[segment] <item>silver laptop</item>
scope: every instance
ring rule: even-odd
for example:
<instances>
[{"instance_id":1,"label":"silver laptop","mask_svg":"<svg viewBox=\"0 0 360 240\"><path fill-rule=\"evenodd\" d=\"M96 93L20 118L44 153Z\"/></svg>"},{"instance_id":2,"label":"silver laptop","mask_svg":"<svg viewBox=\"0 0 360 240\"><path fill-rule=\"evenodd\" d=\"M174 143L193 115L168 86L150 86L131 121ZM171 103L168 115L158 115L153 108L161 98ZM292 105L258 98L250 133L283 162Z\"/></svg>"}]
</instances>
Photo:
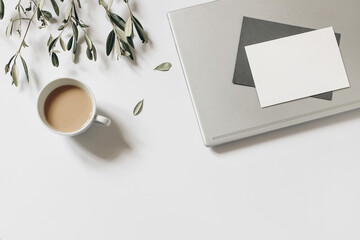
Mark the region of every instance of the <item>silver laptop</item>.
<instances>
[{"instance_id":1,"label":"silver laptop","mask_svg":"<svg viewBox=\"0 0 360 240\"><path fill-rule=\"evenodd\" d=\"M176 11L169 13L168 16L190 94L197 117L203 139L205 145L211 147L312 120L321 118L355 109L360 107L360 0L285 0L222 0ZM242 24L244 17L259 19L315 29L319 29L332 26L336 32L341 34L340 47L351 87L347 89L334 92L331 101L315 98L307 98L263 109L260 106L255 88L241 86L233 84L233 79Z\"/></svg>"}]
</instances>

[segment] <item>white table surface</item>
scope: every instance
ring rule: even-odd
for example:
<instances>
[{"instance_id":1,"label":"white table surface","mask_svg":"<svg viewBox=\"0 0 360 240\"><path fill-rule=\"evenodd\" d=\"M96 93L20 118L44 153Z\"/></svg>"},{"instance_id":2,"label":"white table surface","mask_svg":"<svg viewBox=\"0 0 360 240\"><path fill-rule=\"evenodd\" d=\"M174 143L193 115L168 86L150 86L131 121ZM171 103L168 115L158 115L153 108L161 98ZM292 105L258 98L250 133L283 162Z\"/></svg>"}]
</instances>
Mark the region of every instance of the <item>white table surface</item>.
<instances>
[{"instance_id":1,"label":"white table surface","mask_svg":"<svg viewBox=\"0 0 360 240\"><path fill-rule=\"evenodd\" d=\"M134 65L125 59L117 60L105 56L104 43L111 26L105 20L103 10L95 0L83 5L83 10L79 13L84 21L92 25L91 34L99 53L98 63L88 61L82 47L79 64L73 65L70 54L60 54L60 68L53 68L46 49L48 30L31 29L27 42L31 47L22 52L30 68L31 83L27 85L20 67L21 83L18 89L10 85L12 79L1 71L0 92L1 126L0 179L0 240L50 240L79 239L136 240L145 239L164 240L205 239L209 240L266 239L282 240L297 239L360 239L360 110L259 136L208 150L203 145L166 16L167 12L207 1L203 0L163 0L149 1L133 0L134 10L149 34L152 43L142 47L136 39L138 64ZM114 120L111 127L94 126L80 137L68 138L54 135L42 126L37 116L35 103L40 89L48 82L59 77L72 77L88 83L96 95L99 111ZM15 1L8 5L5 20L1 21L0 66L1 70L18 47L19 38L5 39L4 32ZM163 61L171 61L174 66L170 73L154 72L153 68ZM143 97L145 101L143 113L136 117L132 115L133 106ZM122 4L116 11L126 13ZM56 34L56 26L48 28ZM92 17L85 14L91 10Z\"/></svg>"}]
</instances>

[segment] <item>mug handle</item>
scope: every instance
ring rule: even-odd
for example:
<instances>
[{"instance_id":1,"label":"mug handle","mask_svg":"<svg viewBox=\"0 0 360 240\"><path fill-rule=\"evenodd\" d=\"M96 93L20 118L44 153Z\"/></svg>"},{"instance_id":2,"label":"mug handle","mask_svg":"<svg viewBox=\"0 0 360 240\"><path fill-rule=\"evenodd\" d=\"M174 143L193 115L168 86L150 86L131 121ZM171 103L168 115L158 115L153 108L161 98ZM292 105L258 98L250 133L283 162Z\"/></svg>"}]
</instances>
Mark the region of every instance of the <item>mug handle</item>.
<instances>
[{"instance_id":1,"label":"mug handle","mask_svg":"<svg viewBox=\"0 0 360 240\"><path fill-rule=\"evenodd\" d=\"M94 122L101 124L108 127L111 125L111 119L105 117L100 115L95 115L94 120Z\"/></svg>"}]
</instances>

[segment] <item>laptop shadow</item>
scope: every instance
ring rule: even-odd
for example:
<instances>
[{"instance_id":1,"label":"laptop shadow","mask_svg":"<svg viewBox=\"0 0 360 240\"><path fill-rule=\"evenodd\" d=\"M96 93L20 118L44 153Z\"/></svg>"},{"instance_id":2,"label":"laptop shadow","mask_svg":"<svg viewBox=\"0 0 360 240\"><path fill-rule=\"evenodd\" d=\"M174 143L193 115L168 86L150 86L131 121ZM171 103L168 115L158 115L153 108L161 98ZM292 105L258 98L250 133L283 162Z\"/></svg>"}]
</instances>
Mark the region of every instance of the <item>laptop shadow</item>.
<instances>
[{"instance_id":1,"label":"laptop shadow","mask_svg":"<svg viewBox=\"0 0 360 240\"><path fill-rule=\"evenodd\" d=\"M360 109L359 109L321 119L316 120L286 128L266 133L252 137L218 146L212 148L212 151L218 154L224 154L233 151L271 141L277 139L283 138L288 136L310 131L324 127L329 126L335 125L339 123L345 122L357 119L360 119Z\"/></svg>"}]
</instances>

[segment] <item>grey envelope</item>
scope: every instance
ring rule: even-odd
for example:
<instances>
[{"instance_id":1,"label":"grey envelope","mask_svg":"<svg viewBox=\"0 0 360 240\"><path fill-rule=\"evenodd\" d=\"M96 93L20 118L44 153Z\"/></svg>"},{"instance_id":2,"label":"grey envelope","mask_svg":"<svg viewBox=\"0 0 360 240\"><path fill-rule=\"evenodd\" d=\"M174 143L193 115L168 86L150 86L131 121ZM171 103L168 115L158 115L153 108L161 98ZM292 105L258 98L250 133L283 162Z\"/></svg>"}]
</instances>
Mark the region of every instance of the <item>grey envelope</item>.
<instances>
[{"instance_id":1,"label":"grey envelope","mask_svg":"<svg viewBox=\"0 0 360 240\"><path fill-rule=\"evenodd\" d=\"M233 81L234 84L251 87L255 87L254 81L252 75L250 67L245 50L245 46L282 38L298 34L314 31L315 29L301 27L279 23L257 19L254 18L244 17L242 27L239 45L237 58L234 76ZM333 95L332 91L327 93L325 93L313 96L313 97L322 99L327 100L332 100ZM338 44L340 43L341 34L335 33Z\"/></svg>"}]
</instances>

